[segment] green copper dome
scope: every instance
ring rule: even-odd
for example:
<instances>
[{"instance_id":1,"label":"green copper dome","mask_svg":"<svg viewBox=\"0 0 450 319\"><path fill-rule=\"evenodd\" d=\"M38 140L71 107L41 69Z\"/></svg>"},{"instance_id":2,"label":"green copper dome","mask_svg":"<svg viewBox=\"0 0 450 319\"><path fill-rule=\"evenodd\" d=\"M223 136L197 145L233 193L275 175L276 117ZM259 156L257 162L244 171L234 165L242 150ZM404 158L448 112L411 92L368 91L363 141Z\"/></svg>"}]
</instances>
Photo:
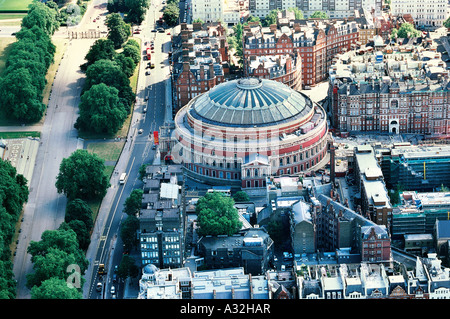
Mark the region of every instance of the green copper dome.
<instances>
[{"instance_id":1,"label":"green copper dome","mask_svg":"<svg viewBox=\"0 0 450 319\"><path fill-rule=\"evenodd\" d=\"M243 127L252 126L261 126L272 125L296 117L305 115L312 109L312 103L310 99L286 85L276 81L253 78L242 78L244 79L234 80L220 84L193 100L190 112L192 116L198 119L212 124L224 126L239 126Z\"/></svg>"}]
</instances>

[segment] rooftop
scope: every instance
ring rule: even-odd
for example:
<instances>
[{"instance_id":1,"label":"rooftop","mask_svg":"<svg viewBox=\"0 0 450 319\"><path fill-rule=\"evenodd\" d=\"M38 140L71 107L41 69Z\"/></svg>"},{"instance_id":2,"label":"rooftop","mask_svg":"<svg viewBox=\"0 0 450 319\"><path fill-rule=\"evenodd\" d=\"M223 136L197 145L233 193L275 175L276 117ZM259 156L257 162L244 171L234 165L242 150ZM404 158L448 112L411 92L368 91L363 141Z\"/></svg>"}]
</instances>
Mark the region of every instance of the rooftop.
<instances>
[{"instance_id":1,"label":"rooftop","mask_svg":"<svg viewBox=\"0 0 450 319\"><path fill-rule=\"evenodd\" d=\"M312 103L310 99L280 82L262 79L252 78L243 78L222 83L195 99L191 106L191 114L195 117L197 117L204 121L208 121L218 125L254 126L259 125L271 124L286 120L298 116L303 116L309 113L312 107Z\"/></svg>"}]
</instances>

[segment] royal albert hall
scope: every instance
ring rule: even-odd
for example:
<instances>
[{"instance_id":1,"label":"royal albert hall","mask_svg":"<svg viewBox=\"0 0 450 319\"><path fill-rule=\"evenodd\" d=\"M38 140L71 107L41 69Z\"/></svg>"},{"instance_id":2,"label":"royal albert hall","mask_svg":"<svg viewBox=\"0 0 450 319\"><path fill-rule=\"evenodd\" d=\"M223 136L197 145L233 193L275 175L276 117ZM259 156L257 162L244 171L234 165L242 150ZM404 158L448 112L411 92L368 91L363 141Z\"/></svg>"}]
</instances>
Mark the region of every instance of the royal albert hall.
<instances>
[{"instance_id":1,"label":"royal albert hall","mask_svg":"<svg viewBox=\"0 0 450 319\"><path fill-rule=\"evenodd\" d=\"M266 176L277 175L296 175L325 165L328 160L327 156L329 135L325 111L306 96L277 81L253 78L244 78L226 82L216 86L209 91L195 97L177 112L174 121L175 126L172 136L176 141L171 151L172 158L175 163L183 164L189 177L211 185L239 186L246 189L266 188Z\"/></svg>"}]
</instances>

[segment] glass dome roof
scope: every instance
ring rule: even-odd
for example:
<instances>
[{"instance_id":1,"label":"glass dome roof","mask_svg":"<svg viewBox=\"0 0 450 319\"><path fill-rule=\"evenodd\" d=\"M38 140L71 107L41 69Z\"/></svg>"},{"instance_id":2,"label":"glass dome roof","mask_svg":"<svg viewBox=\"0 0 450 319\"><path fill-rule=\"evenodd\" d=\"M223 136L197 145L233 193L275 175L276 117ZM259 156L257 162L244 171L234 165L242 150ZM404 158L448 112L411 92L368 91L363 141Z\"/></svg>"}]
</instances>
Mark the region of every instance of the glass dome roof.
<instances>
[{"instance_id":1,"label":"glass dome roof","mask_svg":"<svg viewBox=\"0 0 450 319\"><path fill-rule=\"evenodd\" d=\"M244 78L219 84L209 91L201 95L193 101L191 108L191 114L197 119L218 125L244 126L258 126L272 124L297 116L306 115L310 110L312 106L312 102L308 98L284 84L276 81L253 78Z\"/></svg>"}]
</instances>

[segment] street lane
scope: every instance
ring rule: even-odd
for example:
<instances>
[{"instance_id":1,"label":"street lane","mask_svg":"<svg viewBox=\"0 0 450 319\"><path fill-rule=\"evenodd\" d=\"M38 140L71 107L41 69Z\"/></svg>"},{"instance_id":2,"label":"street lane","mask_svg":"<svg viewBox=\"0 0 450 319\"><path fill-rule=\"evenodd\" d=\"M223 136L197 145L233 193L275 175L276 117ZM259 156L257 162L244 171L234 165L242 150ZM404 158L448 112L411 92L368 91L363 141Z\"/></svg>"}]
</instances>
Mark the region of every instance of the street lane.
<instances>
[{"instance_id":1,"label":"street lane","mask_svg":"<svg viewBox=\"0 0 450 319\"><path fill-rule=\"evenodd\" d=\"M107 298L113 298L110 287L114 285L116 292L114 297L123 298L123 282L113 283L112 278L114 266L119 265L123 255L123 246L120 236L120 225L127 216L123 212L124 202L133 189L142 188L143 184L138 178L140 165L152 163L156 151L152 150L153 142L153 131L158 130L165 120L166 92L166 80L170 74L167 49L162 52L163 47L168 45L171 37L166 33L155 33L150 31L154 28L155 18L160 16L161 4L152 4L148 11L145 20L141 25L142 32L138 36L142 41L141 51L145 49L145 42L155 40L155 52L152 57L152 62L156 63L154 69L146 69L148 60L141 61L137 87L137 102L135 106L128 138L116 167L117 173L111 180L112 186L102 204L101 213L95 227L96 231L93 235L91 245L87 255L92 264L87 272L85 290L85 296L90 299ZM101 279L104 285L103 293L98 293L95 288L100 279L97 273L99 263L104 263L109 272ZM118 185L118 176L123 172L127 172L127 179L124 185ZM145 102L145 97L148 92L149 99ZM150 75L146 75L146 70L150 70ZM144 130L141 134L137 133L140 129ZM144 107L147 107L147 112L143 112ZM135 261L140 263L140 259Z\"/></svg>"}]
</instances>

